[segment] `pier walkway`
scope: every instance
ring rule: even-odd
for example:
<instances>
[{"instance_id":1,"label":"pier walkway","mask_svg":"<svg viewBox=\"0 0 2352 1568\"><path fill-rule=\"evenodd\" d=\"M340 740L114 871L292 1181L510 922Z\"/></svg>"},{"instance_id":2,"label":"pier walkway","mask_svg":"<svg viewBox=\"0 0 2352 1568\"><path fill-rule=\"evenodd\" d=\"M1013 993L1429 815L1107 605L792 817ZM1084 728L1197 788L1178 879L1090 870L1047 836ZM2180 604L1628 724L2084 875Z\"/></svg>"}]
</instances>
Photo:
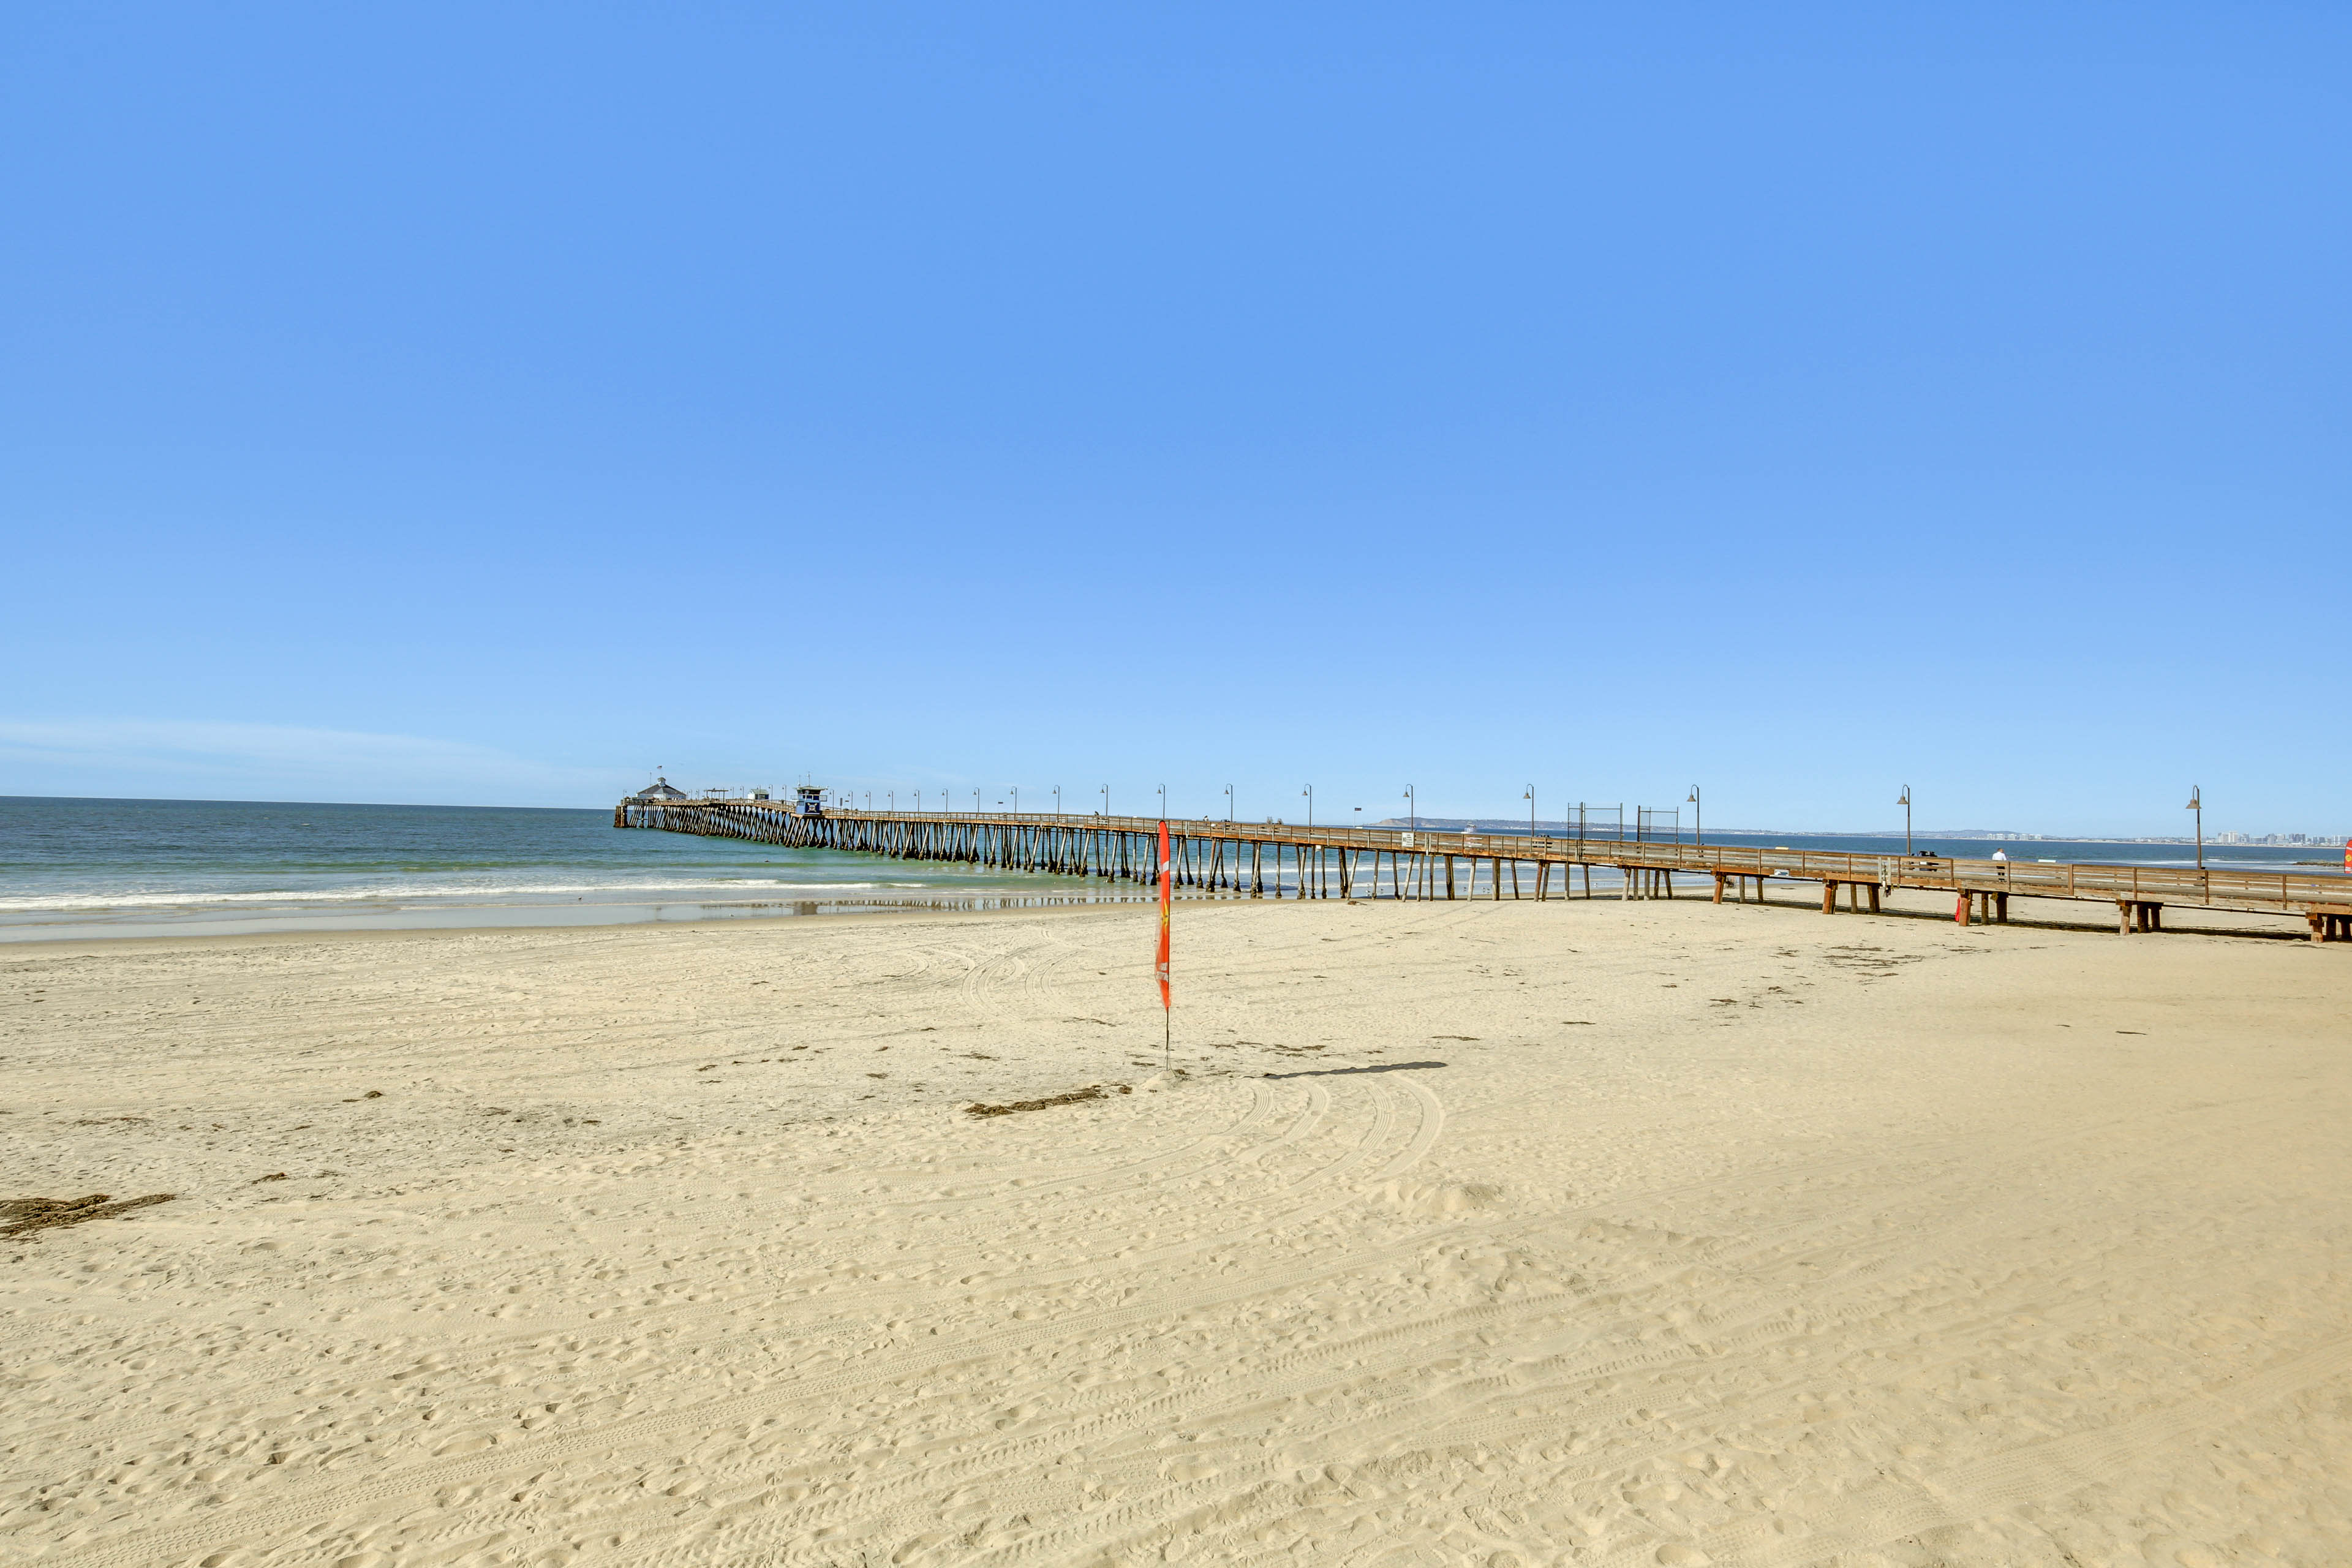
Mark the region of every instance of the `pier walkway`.
<instances>
[{"instance_id":1,"label":"pier walkway","mask_svg":"<svg viewBox=\"0 0 2352 1568\"><path fill-rule=\"evenodd\" d=\"M1764 900L1771 887L1818 883L1820 911L1879 910L1883 895L1902 888L1952 895L1957 922L2006 922L2011 897L2113 904L2120 933L2162 931L2166 907L2285 916L2304 921L2314 942L2352 940L2352 878L2336 875L1874 855L1682 842L1171 819L1170 826L1177 884L1238 896L1282 898L1554 898L1578 895L1570 879L1582 873L1581 897L1592 897L1592 869L1617 873L1616 898L1675 897L1675 876L1703 879L1715 901ZM631 799L616 805L613 826L1022 870L1156 882L1158 818L1094 815L837 811L806 816L787 800Z\"/></svg>"}]
</instances>

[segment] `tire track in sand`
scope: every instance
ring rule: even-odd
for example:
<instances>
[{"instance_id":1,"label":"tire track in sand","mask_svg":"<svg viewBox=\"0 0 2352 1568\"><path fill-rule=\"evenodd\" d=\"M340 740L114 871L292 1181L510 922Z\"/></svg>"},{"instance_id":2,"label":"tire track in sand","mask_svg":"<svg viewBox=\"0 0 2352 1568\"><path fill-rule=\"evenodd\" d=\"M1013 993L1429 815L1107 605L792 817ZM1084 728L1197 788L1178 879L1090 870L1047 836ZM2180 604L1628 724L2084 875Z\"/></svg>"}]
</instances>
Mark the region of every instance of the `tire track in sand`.
<instances>
[{"instance_id":1,"label":"tire track in sand","mask_svg":"<svg viewBox=\"0 0 2352 1568\"><path fill-rule=\"evenodd\" d=\"M234 1518L174 1522L81 1549L80 1563L91 1568L169 1561L202 1547L215 1550L261 1535L278 1535L329 1521L339 1512L425 1490L477 1485L491 1477L658 1442L678 1432L722 1427L797 1402L834 1400L854 1389L883 1385L957 1364L985 1361L1059 1340L1121 1331L1174 1311L1217 1306L1290 1287L1318 1270L1294 1263L1250 1274L1206 1290L1178 1284L1119 1305L975 1335L952 1345L882 1353L866 1363L592 1427L499 1445L493 1449L422 1462L351 1488L319 1486L243 1510ZM1423 1111L1418 1127L1365 1181L1389 1180L1420 1161L1443 1127L1443 1110L1433 1092L1416 1083L1405 1086ZM1285 1222L1304 1222L1360 1200L1350 1189L1265 1217L1237 1236ZM1368 1079L1364 1087L1379 1106L1374 1126L1359 1147L1368 1160L1395 1126L1394 1106L1387 1086ZM1172 1261L1234 1236L1189 1240L1134 1259L1129 1266ZM1322 1172L1336 1181L1349 1163L1343 1160Z\"/></svg>"},{"instance_id":2,"label":"tire track in sand","mask_svg":"<svg viewBox=\"0 0 2352 1568\"><path fill-rule=\"evenodd\" d=\"M2352 1372L2352 1339L2338 1339L2163 1408L2090 1431L2063 1436L1964 1463L1916 1483L1884 1479L1850 1494L1856 1519L1791 1540L1780 1537L1771 1521L1752 1519L1701 1537L1694 1544L1712 1562L1728 1568L1800 1568L1832 1557L1872 1551L1888 1542L2007 1512L2103 1482L2149 1450L2225 1427L2262 1409ZM1598 1562L1608 1568L1621 1568L1654 1556L1660 1543L1653 1541L1622 1548Z\"/></svg>"},{"instance_id":3,"label":"tire track in sand","mask_svg":"<svg viewBox=\"0 0 2352 1568\"><path fill-rule=\"evenodd\" d=\"M761 1301L740 1296L722 1302L684 1301L588 1308L532 1321L531 1326L475 1341L460 1353L444 1356L429 1369L420 1361L329 1385L305 1385L301 1393L227 1412L181 1412L167 1419L109 1431L102 1438L108 1447L144 1440L199 1417L257 1419L389 1379L425 1374L456 1375L509 1358L516 1348L543 1340L593 1332L593 1342L608 1344L681 1318L735 1316L761 1307ZM1277 1099L1263 1080L1251 1079L1251 1106L1232 1125L1162 1154L1027 1189L975 1194L971 1206L982 1215L1045 1193L1058 1194L1094 1178L1127 1178L1112 1194L1156 1184L1149 1173L1202 1150L1244 1136L1270 1114ZM1253 1163L1307 1137L1329 1108L1329 1095L1316 1085L1303 1111L1283 1133L1174 1177L1178 1183L1232 1163ZM249 1356L236 1363L239 1384L276 1385L312 1372L319 1352L305 1347L278 1351L257 1366ZM831 1233L867 1234L877 1213L933 1201L911 1198L829 1215ZM937 1289L937 1285L913 1281L867 1288L856 1302L843 1301L833 1315L866 1311L880 1298L886 1300ZM501 1277L540 1259L565 1257L572 1248L550 1247L520 1260L509 1256L488 1259L454 1276ZM71 1416L25 1431L27 1442L68 1436L87 1428L87 1416ZM951 1268L985 1259L985 1246L938 1259L940 1267ZM792 1237L798 1251L822 1245L822 1237ZM779 1205L769 1213L824 1213L814 1205L788 1210ZM189 1390L160 1389L155 1397L186 1399ZM699 1256L724 1259L739 1249L726 1247ZM654 1216L662 1226L679 1222L674 1214ZM1074 1194L1088 1205L1097 1201L1094 1194ZM588 1232L610 1234L619 1222ZM772 1307L782 1300L771 1293L764 1303ZM714 1205L694 1212L707 1214L725 1205ZM730 1331L723 1323L710 1331L716 1335Z\"/></svg>"}]
</instances>

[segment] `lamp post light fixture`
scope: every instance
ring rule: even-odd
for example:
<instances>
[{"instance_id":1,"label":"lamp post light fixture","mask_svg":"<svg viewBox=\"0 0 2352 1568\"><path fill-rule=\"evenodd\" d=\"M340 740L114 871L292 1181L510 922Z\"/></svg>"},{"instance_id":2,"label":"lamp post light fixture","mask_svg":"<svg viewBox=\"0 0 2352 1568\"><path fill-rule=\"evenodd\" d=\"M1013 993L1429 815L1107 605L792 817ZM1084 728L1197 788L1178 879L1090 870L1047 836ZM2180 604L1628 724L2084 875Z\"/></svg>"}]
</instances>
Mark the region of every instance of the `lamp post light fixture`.
<instances>
[{"instance_id":1,"label":"lamp post light fixture","mask_svg":"<svg viewBox=\"0 0 2352 1568\"><path fill-rule=\"evenodd\" d=\"M2200 872L2204 867L2202 849L2201 817L2201 788L2192 784L2191 797L2185 808L2195 812L2197 852L2197 864Z\"/></svg>"},{"instance_id":2,"label":"lamp post light fixture","mask_svg":"<svg viewBox=\"0 0 2352 1568\"><path fill-rule=\"evenodd\" d=\"M1058 785L1053 786L1053 794L1055 800L1055 816L1058 818L1062 816L1061 801L1062 788Z\"/></svg>"},{"instance_id":3,"label":"lamp post light fixture","mask_svg":"<svg viewBox=\"0 0 2352 1568\"><path fill-rule=\"evenodd\" d=\"M1234 786L1230 783L1223 788L1228 799L1228 819L1229 825L1235 820L1235 809Z\"/></svg>"},{"instance_id":4,"label":"lamp post light fixture","mask_svg":"<svg viewBox=\"0 0 2352 1568\"><path fill-rule=\"evenodd\" d=\"M1528 801L1529 807L1530 838L1536 836L1537 823L1534 784L1528 784L1522 797Z\"/></svg>"},{"instance_id":5,"label":"lamp post light fixture","mask_svg":"<svg viewBox=\"0 0 2352 1568\"><path fill-rule=\"evenodd\" d=\"M1417 801L1414 786L1409 783L1403 793L1409 803L1409 816L1410 830L1417 834L1418 829L1417 814Z\"/></svg>"},{"instance_id":6,"label":"lamp post light fixture","mask_svg":"<svg viewBox=\"0 0 2352 1568\"><path fill-rule=\"evenodd\" d=\"M1157 787L1160 799L1160 819L1165 821L1168 816L1166 800L1167 787L1163 783Z\"/></svg>"},{"instance_id":7,"label":"lamp post light fixture","mask_svg":"<svg viewBox=\"0 0 2352 1568\"><path fill-rule=\"evenodd\" d=\"M982 814L982 793L976 786L972 791L974 801L974 816Z\"/></svg>"},{"instance_id":8,"label":"lamp post light fixture","mask_svg":"<svg viewBox=\"0 0 2352 1568\"><path fill-rule=\"evenodd\" d=\"M1906 783L1896 803L1906 809L1905 855L1907 858L1913 855L1912 832L1912 799L1910 786Z\"/></svg>"},{"instance_id":9,"label":"lamp post light fixture","mask_svg":"<svg viewBox=\"0 0 2352 1568\"><path fill-rule=\"evenodd\" d=\"M1305 786L1301 793L1307 801L1306 824L1310 829L1313 825L1313 788L1310 783Z\"/></svg>"},{"instance_id":10,"label":"lamp post light fixture","mask_svg":"<svg viewBox=\"0 0 2352 1568\"><path fill-rule=\"evenodd\" d=\"M1109 815L1108 787L1107 784L1100 788L1104 803L1103 814L1107 818Z\"/></svg>"},{"instance_id":11,"label":"lamp post light fixture","mask_svg":"<svg viewBox=\"0 0 2352 1568\"><path fill-rule=\"evenodd\" d=\"M1694 824L1695 842L1703 847L1703 805L1700 787L1695 784L1691 788L1688 800L1694 806Z\"/></svg>"},{"instance_id":12,"label":"lamp post light fixture","mask_svg":"<svg viewBox=\"0 0 2352 1568\"><path fill-rule=\"evenodd\" d=\"M1018 816L1020 810L1018 795L1018 785L1010 786L1013 814Z\"/></svg>"}]
</instances>

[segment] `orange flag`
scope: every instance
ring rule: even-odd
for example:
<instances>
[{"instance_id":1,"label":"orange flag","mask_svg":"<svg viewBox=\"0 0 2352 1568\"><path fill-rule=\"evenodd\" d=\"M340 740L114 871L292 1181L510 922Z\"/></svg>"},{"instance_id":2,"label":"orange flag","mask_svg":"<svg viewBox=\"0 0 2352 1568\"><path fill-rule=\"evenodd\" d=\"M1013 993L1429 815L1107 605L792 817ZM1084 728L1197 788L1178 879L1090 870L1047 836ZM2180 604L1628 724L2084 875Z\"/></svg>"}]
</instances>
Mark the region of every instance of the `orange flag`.
<instances>
[{"instance_id":1,"label":"orange flag","mask_svg":"<svg viewBox=\"0 0 2352 1568\"><path fill-rule=\"evenodd\" d=\"M1157 975L1164 1011L1172 1010L1170 984L1171 943L1171 925L1172 908L1172 869L1169 826L1163 819L1159 826L1160 914L1157 954Z\"/></svg>"}]
</instances>

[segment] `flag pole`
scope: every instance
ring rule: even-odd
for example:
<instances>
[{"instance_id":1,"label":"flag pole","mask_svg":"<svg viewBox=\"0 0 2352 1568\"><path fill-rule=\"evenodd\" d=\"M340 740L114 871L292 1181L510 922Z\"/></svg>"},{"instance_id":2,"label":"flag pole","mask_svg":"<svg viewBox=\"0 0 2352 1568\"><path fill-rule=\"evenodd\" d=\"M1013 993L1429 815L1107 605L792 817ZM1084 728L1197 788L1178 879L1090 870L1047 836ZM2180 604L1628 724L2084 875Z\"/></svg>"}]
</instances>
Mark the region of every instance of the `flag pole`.
<instances>
[{"instance_id":1,"label":"flag pole","mask_svg":"<svg viewBox=\"0 0 2352 1568\"><path fill-rule=\"evenodd\" d=\"M1159 824L1159 869L1160 909L1156 970L1163 1010L1163 1068L1172 1067L1172 1005L1170 979L1172 892L1171 843L1168 822L1163 817Z\"/></svg>"}]
</instances>

